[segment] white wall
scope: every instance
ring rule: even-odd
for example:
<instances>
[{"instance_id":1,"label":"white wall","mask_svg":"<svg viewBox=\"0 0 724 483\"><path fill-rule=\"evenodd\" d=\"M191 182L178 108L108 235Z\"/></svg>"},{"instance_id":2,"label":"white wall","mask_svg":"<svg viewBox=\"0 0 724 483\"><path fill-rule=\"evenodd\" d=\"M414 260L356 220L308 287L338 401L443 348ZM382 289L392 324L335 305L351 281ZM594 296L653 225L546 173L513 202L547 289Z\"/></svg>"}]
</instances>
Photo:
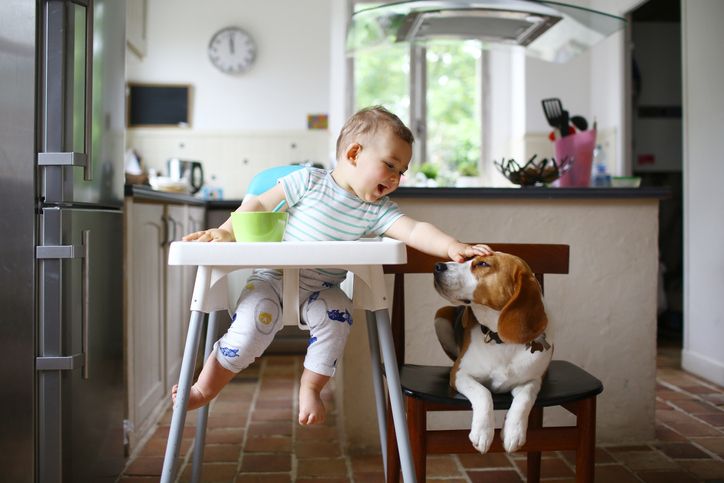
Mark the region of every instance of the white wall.
<instances>
[{"instance_id":1,"label":"white wall","mask_svg":"<svg viewBox=\"0 0 724 483\"><path fill-rule=\"evenodd\" d=\"M148 0L147 5L147 54L141 61L129 54L128 77L129 81L168 83L187 83L194 86L192 121L194 130L277 130L306 129L306 114L329 112L330 63L330 0L271 0L248 2L229 0ZM208 61L207 48L211 36L220 29L232 25L245 29L256 40L258 56L255 65L246 73L234 76L221 73Z\"/></svg>"},{"instance_id":2,"label":"white wall","mask_svg":"<svg viewBox=\"0 0 724 483\"><path fill-rule=\"evenodd\" d=\"M157 128L129 129L126 145L139 151L146 168L153 168L164 175L166 160L173 157L200 160L204 165L207 182L223 189L225 198L241 199L252 176L268 166L308 161L329 165L333 156L328 130L307 130L307 114L330 114L333 96L330 92L331 76L330 50L333 36L330 32L332 0L274 0L241 2L232 0L148 0L147 4L145 54L141 59L132 50L128 51L127 77L129 81L147 83L191 84L192 88L191 128ZM227 26L239 26L251 35L257 45L257 60L249 71L239 75L227 75L217 70L208 60L207 47L213 33Z\"/></svg>"},{"instance_id":3,"label":"white wall","mask_svg":"<svg viewBox=\"0 0 724 483\"><path fill-rule=\"evenodd\" d=\"M724 96L721 87L724 83L724 63L722 59L722 47L724 43L724 31L719 24L724 16L724 3L719 0L682 0L682 41L684 137L683 189L684 197L684 344L682 362L684 369L724 386L724 295L724 225L721 207L724 203L724 191L721 186L724 175Z\"/></svg>"}]
</instances>

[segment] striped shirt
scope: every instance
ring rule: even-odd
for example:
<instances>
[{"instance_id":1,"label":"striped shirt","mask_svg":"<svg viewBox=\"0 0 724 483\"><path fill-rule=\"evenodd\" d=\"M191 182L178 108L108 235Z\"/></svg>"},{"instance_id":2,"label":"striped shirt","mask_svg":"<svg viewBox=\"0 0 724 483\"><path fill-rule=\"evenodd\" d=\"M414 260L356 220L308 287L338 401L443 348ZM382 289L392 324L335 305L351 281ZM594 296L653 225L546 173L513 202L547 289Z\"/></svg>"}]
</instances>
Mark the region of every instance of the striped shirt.
<instances>
[{"instance_id":1,"label":"striped shirt","mask_svg":"<svg viewBox=\"0 0 724 483\"><path fill-rule=\"evenodd\" d=\"M284 241L353 241L368 236L382 236L403 214L397 205L386 196L375 202L367 202L340 187L326 170L314 168L305 168L293 172L279 179L284 191L288 207L289 216L284 237ZM315 279L324 279L334 284L340 283L346 277L346 271L333 269L302 270ZM272 275L271 271L264 270L265 274Z\"/></svg>"}]
</instances>

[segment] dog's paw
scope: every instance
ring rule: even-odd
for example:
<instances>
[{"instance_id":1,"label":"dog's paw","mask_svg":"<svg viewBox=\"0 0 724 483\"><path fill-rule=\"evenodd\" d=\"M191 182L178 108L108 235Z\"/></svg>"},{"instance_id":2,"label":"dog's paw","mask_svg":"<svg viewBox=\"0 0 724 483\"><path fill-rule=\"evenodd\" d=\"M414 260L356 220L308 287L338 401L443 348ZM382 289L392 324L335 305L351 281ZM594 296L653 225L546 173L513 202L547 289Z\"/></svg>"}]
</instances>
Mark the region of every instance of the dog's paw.
<instances>
[{"instance_id":1,"label":"dog's paw","mask_svg":"<svg viewBox=\"0 0 724 483\"><path fill-rule=\"evenodd\" d=\"M471 428L469 438L475 449L481 453L486 453L489 449L492 443L494 435L494 420L485 421L482 417L477 421L474 417Z\"/></svg>"},{"instance_id":2,"label":"dog's paw","mask_svg":"<svg viewBox=\"0 0 724 483\"><path fill-rule=\"evenodd\" d=\"M526 426L516 422L510 422L506 420L501 432L501 437L505 451L509 453L513 453L522 447L526 441Z\"/></svg>"}]
</instances>

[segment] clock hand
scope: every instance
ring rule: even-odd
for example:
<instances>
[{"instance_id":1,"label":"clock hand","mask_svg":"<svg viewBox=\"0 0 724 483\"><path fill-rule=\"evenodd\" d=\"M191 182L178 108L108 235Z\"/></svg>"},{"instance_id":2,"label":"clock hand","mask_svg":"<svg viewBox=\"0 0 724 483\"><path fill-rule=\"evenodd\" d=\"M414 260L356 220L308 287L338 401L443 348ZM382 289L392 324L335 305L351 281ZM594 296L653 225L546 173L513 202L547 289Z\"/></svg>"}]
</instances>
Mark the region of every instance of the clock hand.
<instances>
[{"instance_id":1,"label":"clock hand","mask_svg":"<svg viewBox=\"0 0 724 483\"><path fill-rule=\"evenodd\" d=\"M235 53L234 42L233 35L230 35L229 38L230 51L232 54Z\"/></svg>"}]
</instances>

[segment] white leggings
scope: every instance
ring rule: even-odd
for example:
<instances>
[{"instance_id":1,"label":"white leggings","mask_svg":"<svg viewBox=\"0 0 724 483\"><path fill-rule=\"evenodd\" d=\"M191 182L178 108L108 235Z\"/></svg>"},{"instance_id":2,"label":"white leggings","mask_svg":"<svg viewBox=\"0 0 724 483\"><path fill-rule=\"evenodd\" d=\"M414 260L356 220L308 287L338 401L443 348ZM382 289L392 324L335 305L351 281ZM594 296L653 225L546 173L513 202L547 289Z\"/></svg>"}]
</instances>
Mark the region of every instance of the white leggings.
<instances>
[{"instance_id":1,"label":"white leggings","mask_svg":"<svg viewBox=\"0 0 724 483\"><path fill-rule=\"evenodd\" d=\"M276 334L283 326L281 313L282 307L282 281L270 278L262 278L252 275L241 294L229 329L214 345L215 357L225 369L235 372L239 372L248 366L266 350ZM330 376L334 374L337 359L341 356L352 324L352 303L339 286L319 282L316 291L300 287L300 317L311 333L304 363L305 368L319 374Z\"/></svg>"}]
</instances>

